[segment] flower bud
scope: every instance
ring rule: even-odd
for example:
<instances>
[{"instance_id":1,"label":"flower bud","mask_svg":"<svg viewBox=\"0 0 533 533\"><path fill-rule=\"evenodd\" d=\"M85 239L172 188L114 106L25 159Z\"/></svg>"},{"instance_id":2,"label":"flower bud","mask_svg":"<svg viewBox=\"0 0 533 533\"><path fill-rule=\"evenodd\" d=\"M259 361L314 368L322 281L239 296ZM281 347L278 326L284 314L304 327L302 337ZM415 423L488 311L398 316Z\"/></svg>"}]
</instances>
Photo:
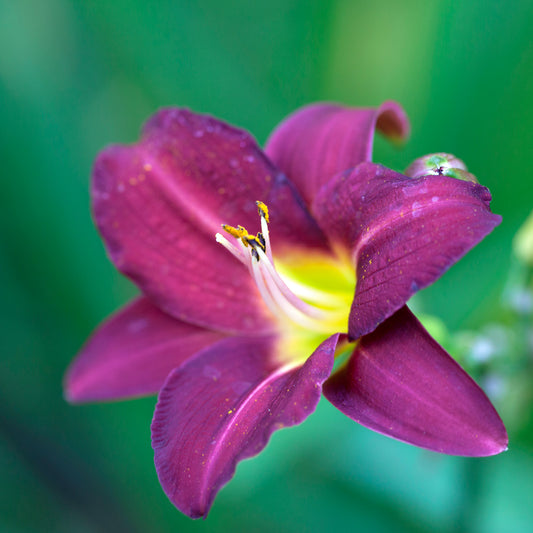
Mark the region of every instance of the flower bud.
<instances>
[{"instance_id":1,"label":"flower bud","mask_svg":"<svg viewBox=\"0 0 533 533\"><path fill-rule=\"evenodd\" d=\"M405 175L414 178L430 175L440 175L473 182L478 183L477 177L467 171L467 168L463 161L451 154L443 153L437 153L424 156L417 159L405 170Z\"/></svg>"},{"instance_id":2,"label":"flower bud","mask_svg":"<svg viewBox=\"0 0 533 533\"><path fill-rule=\"evenodd\" d=\"M533 211L519 229L513 240L513 250L516 255L523 263L533 266Z\"/></svg>"}]
</instances>

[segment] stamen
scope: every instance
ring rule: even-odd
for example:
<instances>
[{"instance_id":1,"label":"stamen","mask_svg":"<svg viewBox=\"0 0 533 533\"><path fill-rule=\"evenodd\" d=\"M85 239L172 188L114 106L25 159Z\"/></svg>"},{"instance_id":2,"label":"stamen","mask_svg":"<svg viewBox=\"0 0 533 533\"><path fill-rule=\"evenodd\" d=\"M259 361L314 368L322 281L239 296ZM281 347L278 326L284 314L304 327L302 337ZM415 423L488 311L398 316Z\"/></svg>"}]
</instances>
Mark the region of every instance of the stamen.
<instances>
[{"instance_id":1,"label":"stamen","mask_svg":"<svg viewBox=\"0 0 533 533\"><path fill-rule=\"evenodd\" d=\"M251 262L252 268L252 275L262 297L266 305L275 316L284 315L294 322L298 323L308 329L323 333L331 332L332 326L325 321L315 319L292 305L276 287L272 283L269 273L265 273L263 266L263 261L256 260Z\"/></svg>"},{"instance_id":2,"label":"stamen","mask_svg":"<svg viewBox=\"0 0 533 533\"><path fill-rule=\"evenodd\" d=\"M260 201L256 201L256 203L260 217L265 219L268 224L269 221L269 214L268 207L264 203Z\"/></svg>"},{"instance_id":3,"label":"stamen","mask_svg":"<svg viewBox=\"0 0 533 533\"><path fill-rule=\"evenodd\" d=\"M271 250L269 234L268 226L269 220L269 214L268 207L264 203L260 201L256 201L256 203L261 220L261 234L265 242L265 246L264 249L270 261L273 261Z\"/></svg>"},{"instance_id":4,"label":"stamen","mask_svg":"<svg viewBox=\"0 0 533 533\"><path fill-rule=\"evenodd\" d=\"M280 276L273 265L261 250L256 250L261 260L261 264L268 272L268 277L274 282L277 289L290 304L303 313L313 318L321 320L330 320L341 316L337 313L319 308L305 302L297 297L289 288Z\"/></svg>"},{"instance_id":5,"label":"stamen","mask_svg":"<svg viewBox=\"0 0 533 533\"><path fill-rule=\"evenodd\" d=\"M258 234L257 236L249 235L244 236L242 239L245 245L249 245L253 247L253 248L257 247L264 251L265 250L265 246L264 239L260 239Z\"/></svg>"},{"instance_id":6,"label":"stamen","mask_svg":"<svg viewBox=\"0 0 533 533\"><path fill-rule=\"evenodd\" d=\"M241 238L247 236L248 234L247 230L243 227L239 226L236 228L227 224L221 224L221 226L225 231L231 235L236 238Z\"/></svg>"},{"instance_id":7,"label":"stamen","mask_svg":"<svg viewBox=\"0 0 533 533\"><path fill-rule=\"evenodd\" d=\"M246 256L240 249L236 247L227 240L224 236L217 232L215 236L217 242L222 245L235 257L240 261L245 264L247 264Z\"/></svg>"},{"instance_id":8,"label":"stamen","mask_svg":"<svg viewBox=\"0 0 533 533\"><path fill-rule=\"evenodd\" d=\"M261 261L256 264L263 281L264 285L278 308L278 314L280 311L291 320L307 328L318 332L325 333L331 330L331 323L326 315L318 316L321 310L308 307L305 310L301 308L301 304L308 306L300 300L299 305L295 302L288 299L286 294L283 294L276 285L269 272L265 269L265 262Z\"/></svg>"},{"instance_id":9,"label":"stamen","mask_svg":"<svg viewBox=\"0 0 533 533\"><path fill-rule=\"evenodd\" d=\"M257 286L263 300L272 313L277 316L279 311L279 309L275 301L268 290L264 279L258 267L259 259L253 258L250 264L250 272Z\"/></svg>"},{"instance_id":10,"label":"stamen","mask_svg":"<svg viewBox=\"0 0 533 533\"><path fill-rule=\"evenodd\" d=\"M222 228L237 240L238 246L234 245L218 232L215 239L226 248L235 257L247 267L266 305L275 316L284 315L291 320L307 328L317 332L324 333L332 331L339 322L345 320L345 311L337 310L345 308L327 293L305 286L299 288L308 288L310 293L317 298L309 299L318 303L334 305L337 309L324 309L302 300L292 291L276 270L271 253L268 227L269 215L267 206L261 201L256 202L261 220L262 231L253 236L242 226L234 227L227 224L222 224Z\"/></svg>"},{"instance_id":11,"label":"stamen","mask_svg":"<svg viewBox=\"0 0 533 533\"><path fill-rule=\"evenodd\" d=\"M259 241L264 252L266 249L266 242L264 237L262 233L260 232L257 233L257 238Z\"/></svg>"}]
</instances>

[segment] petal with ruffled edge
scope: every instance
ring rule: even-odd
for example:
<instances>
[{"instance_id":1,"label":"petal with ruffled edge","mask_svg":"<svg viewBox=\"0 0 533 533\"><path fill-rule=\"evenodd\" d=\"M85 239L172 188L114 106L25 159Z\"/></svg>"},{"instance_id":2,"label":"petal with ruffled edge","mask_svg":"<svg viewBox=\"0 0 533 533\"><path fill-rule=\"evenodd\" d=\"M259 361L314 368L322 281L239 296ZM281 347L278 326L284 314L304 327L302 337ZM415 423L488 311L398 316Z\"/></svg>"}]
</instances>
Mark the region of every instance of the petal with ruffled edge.
<instances>
[{"instance_id":1,"label":"petal with ruffled edge","mask_svg":"<svg viewBox=\"0 0 533 533\"><path fill-rule=\"evenodd\" d=\"M173 504L192 519L207 515L216 493L234 474L237 462L257 454L263 449L273 431L300 423L314 411L321 394L321 385L331 372L338 335L334 335L322 343L302 366L279 366L272 356L277 343L275 338L229 338L210 348L170 375L160 394L152 425L152 438L156 467L162 487Z\"/></svg>"},{"instance_id":2,"label":"petal with ruffled edge","mask_svg":"<svg viewBox=\"0 0 533 533\"><path fill-rule=\"evenodd\" d=\"M326 181L338 173L352 168L362 162L371 160L374 134L375 128L392 140L404 140L409 134L409 123L405 112L400 105L392 101L386 101L378 108L349 108L333 104L314 104L298 110L282 122L274 131L266 143L265 151L272 160L295 184L309 206L319 189Z\"/></svg>"},{"instance_id":3,"label":"petal with ruffled edge","mask_svg":"<svg viewBox=\"0 0 533 533\"><path fill-rule=\"evenodd\" d=\"M164 313L144 298L140 298L115 314L101 325L92 336L70 367L65 378L65 396L71 402L81 402L128 398L158 393L170 371L180 366L192 356L199 351L223 338L222 334L201 328L179 321Z\"/></svg>"},{"instance_id":4,"label":"petal with ruffled edge","mask_svg":"<svg viewBox=\"0 0 533 533\"><path fill-rule=\"evenodd\" d=\"M442 176L429 176L412 179L373 163L362 163L351 172L337 176L321 189L313 207L314 214L334 245L349 249L356 266L356 288L349 321L349 336L355 339L372 331L384 320L405 304L412 295L433 282L501 222L501 217L490 212L489 206L491 195L487 188L473 183Z\"/></svg>"},{"instance_id":5,"label":"petal with ruffled edge","mask_svg":"<svg viewBox=\"0 0 533 533\"><path fill-rule=\"evenodd\" d=\"M440 346L434 341L408 309L404 307L385 322L375 331L361 339L347 364L324 383L324 393L330 402L355 421L375 431L411 444L443 453L468 456L486 456L500 453L507 448L508 439L504 425L494 408L482 390Z\"/></svg>"},{"instance_id":6,"label":"petal with ruffled edge","mask_svg":"<svg viewBox=\"0 0 533 533\"><path fill-rule=\"evenodd\" d=\"M273 247L296 243L309 248L326 248L325 238L289 182L267 159L249 134L209 117L178 109L165 109L153 116L146 125L141 142L130 146L111 146L99 155L94 167L92 193L95 219L115 266L135 282L154 303L177 318L198 325L230 332L267 332L272 326L269 316L245 268L215 241L215 234L221 230L221 223L245 226L254 233L261 227L255 200L264 201L275 213L270 224Z\"/></svg>"}]
</instances>

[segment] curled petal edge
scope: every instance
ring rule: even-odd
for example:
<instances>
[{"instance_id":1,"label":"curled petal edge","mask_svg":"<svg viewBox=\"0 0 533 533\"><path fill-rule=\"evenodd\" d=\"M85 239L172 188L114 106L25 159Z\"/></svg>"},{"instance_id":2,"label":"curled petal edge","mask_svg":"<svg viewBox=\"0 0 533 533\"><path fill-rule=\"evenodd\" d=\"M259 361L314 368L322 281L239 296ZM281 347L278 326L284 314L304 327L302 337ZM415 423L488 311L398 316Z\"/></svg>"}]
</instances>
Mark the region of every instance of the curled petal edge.
<instances>
[{"instance_id":1,"label":"curled petal edge","mask_svg":"<svg viewBox=\"0 0 533 533\"><path fill-rule=\"evenodd\" d=\"M376 129L395 143L403 141L409 136L410 130L408 118L402 107L394 101L386 101L376 109L372 108L349 108L330 103L320 103L301 108L285 119L272 133L266 144L265 151L271 159L295 184L309 207L321 186L338 173L354 167L362 162L371 160L374 135Z\"/></svg>"}]
</instances>

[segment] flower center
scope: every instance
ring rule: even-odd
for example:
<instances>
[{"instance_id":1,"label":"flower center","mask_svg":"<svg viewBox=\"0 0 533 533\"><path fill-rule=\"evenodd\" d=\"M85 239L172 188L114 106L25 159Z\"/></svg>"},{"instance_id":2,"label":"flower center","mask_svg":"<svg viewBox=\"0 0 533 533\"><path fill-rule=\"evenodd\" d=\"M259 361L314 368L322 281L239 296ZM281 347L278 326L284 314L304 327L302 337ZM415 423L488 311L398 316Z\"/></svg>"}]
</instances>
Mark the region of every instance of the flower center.
<instances>
[{"instance_id":1,"label":"flower center","mask_svg":"<svg viewBox=\"0 0 533 533\"><path fill-rule=\"evenodd\" d=\"M267 206L261 201L256 202L261 221L261 231L254 236L241 226L234 227L222 223L223 230L233 237L233 243L220 233L216 233L216 240L246 266L252 277L265 304L285 330L287 320L299 329L310 331L319 336L347 330L348 316L354 288L353 269L342 268L340 262L328 257L298 253L274 263L270 243L270 237L268 228L269 214Z\"/></svg>"}]
</instances>

